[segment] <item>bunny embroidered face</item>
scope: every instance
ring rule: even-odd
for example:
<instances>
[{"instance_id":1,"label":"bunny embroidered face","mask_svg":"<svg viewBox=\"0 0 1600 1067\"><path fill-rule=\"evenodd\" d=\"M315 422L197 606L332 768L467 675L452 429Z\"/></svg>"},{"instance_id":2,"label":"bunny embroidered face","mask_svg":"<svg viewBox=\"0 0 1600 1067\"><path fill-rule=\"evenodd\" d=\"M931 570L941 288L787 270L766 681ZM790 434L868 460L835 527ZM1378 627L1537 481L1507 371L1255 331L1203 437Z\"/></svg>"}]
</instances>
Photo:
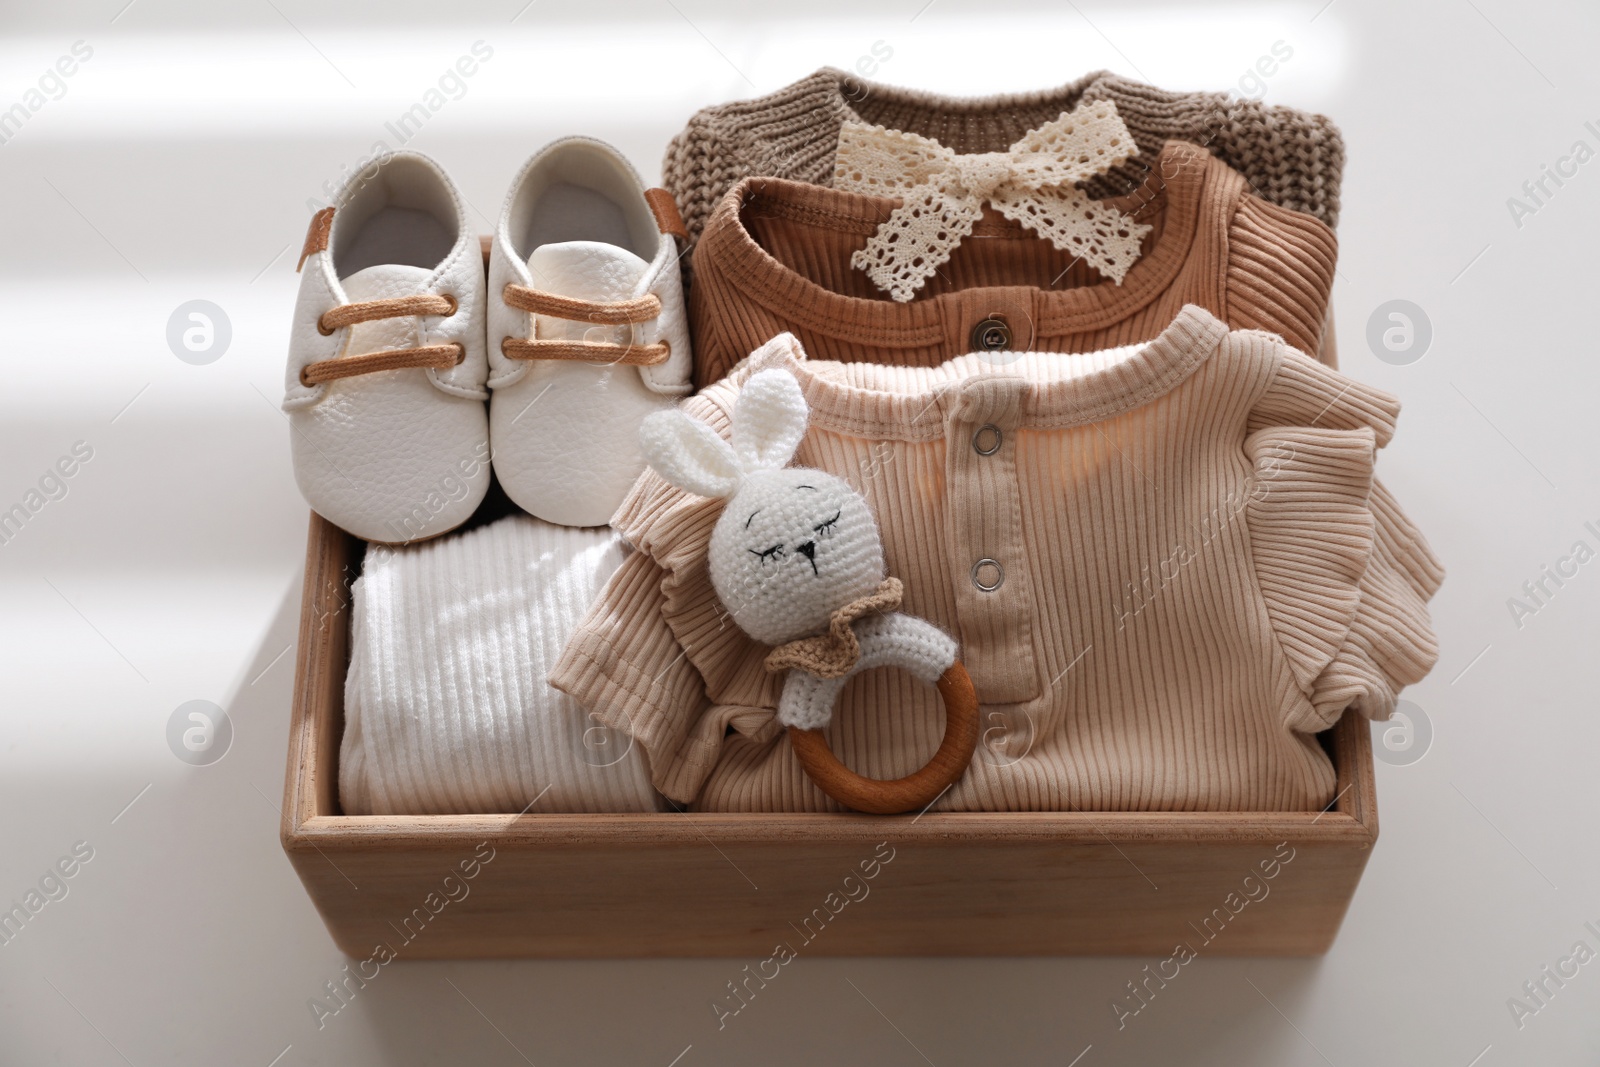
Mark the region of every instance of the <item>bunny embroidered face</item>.
<instances>
[{"instance_id":1,"label":"bunny embroidered face","mask_svg":"<svg viewBox=\"0 0 1600 1067\"><path fill-rule=\"evenodd\" d=\"M715 526L710 543L711 578L717 593L740 627L762 642L775 645L824 629L833 610L872 591L884 577L883 551L874 520L863 498L839 478L810 468L789 468L750 474Z\"/></svg>"},{"instance_id":2,"label":"bunny embroidered face","mask_svg":"<svg viewBox=\"0 0 1600 1067\"><path fill-rule=\"evenodd\" d=\"M815 469L786 467L805 433L807 409L798 383L789 371L773 368L755 373L745 385L735 406L731 445L705 425L675 410L650 416L640 430L646 458L667 480L691 492L728 500L710 540L710 573L714 588L736 623L759 642L775 645L826 630L832 612L874 591L884 579L885 565L878 527L864 498L840 478Z\"/></svg>"}]
</instances>

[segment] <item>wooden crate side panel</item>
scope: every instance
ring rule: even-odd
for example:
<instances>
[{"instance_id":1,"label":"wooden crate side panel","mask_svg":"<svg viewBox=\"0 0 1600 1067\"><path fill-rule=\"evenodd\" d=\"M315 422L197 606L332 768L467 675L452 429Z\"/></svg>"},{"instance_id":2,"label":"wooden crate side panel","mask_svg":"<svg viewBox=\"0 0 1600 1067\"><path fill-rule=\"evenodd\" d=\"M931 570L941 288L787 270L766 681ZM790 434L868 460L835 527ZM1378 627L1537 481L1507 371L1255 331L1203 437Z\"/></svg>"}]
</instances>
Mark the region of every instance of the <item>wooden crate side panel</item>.
<instances>
[{"instance_id":1,"label":"wooden crate side panel","mask_svg":"<svg viewBox=\"0 0 1600 1067\"><path fill-rule=\"evenodd\" d=\"M300 620L282 831L286 847L295 831L310 819L337 814L337 755L343 723L343 690L348 656L350 585L355 576L355 541L318 515L311 513Z\"/></svg>"},{"instance_id":2,"label":"wooden crate side panel","mask_svg":"<svg viewBox=\"0 0 1600 1067\"><path fill-rule=\"evenodd\" d=\"M364 958L381 941L405 958L502 957L767 956L780 941L818 955L903 955L1169 954L1181 940L1211 954L1311 954L1327 950L1370 853L1358 843L1298 840L1282 848L1260 843L958 843L898 839L887 831L881 844L809 842L671 846L420 849L404 852L297 848L291 855L337 943L350 954Z\"/></svg>"}]
</instances>

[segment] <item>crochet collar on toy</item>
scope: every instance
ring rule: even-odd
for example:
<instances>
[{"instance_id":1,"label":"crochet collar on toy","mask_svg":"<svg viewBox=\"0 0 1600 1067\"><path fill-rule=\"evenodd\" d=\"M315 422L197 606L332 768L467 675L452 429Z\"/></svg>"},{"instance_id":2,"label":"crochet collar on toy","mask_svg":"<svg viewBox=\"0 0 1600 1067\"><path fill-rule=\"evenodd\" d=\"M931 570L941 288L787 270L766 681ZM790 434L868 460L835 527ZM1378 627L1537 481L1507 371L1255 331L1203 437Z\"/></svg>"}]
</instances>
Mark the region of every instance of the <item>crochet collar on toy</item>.
<instances>
[{"instance_id":1,"label":"crochet collar on toy","mask_svg":"<svg viewBox=\"0 0 1600 1067\"><path fill-rule=\"evenodd\" d=\"M765 666L770 672L792 668L799 669L821 678L841 678L849 674L860 659L861 647L851 623L870 614L894 612L900 608L903 597L903 586L897 578L890 577L885 579L870 593L856 599L832 612L827 633L791 641L777 647L766 657Z\"/></svg>"}]
</instances>

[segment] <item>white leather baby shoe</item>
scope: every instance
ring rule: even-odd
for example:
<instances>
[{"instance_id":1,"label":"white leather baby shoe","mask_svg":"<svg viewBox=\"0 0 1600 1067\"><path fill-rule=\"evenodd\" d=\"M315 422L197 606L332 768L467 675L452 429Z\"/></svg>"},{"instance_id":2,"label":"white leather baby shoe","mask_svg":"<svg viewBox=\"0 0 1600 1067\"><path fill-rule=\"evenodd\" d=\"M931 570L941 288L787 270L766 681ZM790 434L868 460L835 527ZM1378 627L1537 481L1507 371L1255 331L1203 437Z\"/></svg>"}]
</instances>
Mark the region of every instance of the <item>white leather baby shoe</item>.
<instances>
[{"instance_id":1,"label":"white leather baby shoe","mask_svg":"<svg viewBox=\"0 0 1600 1067\"><path fill-rule=\"evenodd\" d=\"M301 259L302 274L288 357L284 409L289 415L296 480L306 500L322 517L365 540L395 544L421 540L449 531L469 518L488 490L490 467L486 417L485 290L481 247L454 186L437 164L419 153L399 151L349 180L333 203L314 218Z\"/></svg>"},{"instance_id":2,"label":"white leather baby shoe","mask_svg":"<svg viewBox=\"0 0 1600 1067\"><path fill-rule=\"evenodd\" d=\"M491 371L490 433L495 473L510 499L537 517L568 526L593 526L606 524L644 466L638 438L639 423L651 412L670 407L690 389L691 362L676 244L685 231L669 193L645 189L638 173L617 150L598 140L574 137L553 142L530 159L511 185L492 245L489 270L488 346Z\"/></svg>"}]
</instances>

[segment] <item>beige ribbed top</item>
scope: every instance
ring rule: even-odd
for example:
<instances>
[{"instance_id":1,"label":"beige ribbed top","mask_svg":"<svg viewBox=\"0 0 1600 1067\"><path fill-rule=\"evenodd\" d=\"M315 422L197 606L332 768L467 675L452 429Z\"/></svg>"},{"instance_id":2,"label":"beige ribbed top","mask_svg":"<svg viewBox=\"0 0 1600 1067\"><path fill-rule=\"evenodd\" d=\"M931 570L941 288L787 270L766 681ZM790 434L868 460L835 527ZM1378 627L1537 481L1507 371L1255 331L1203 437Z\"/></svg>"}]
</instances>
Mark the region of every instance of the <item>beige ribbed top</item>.
<instances>
[{"instance_id":1,"label":"beige ribbed top","mask_svg":"<svg viewBox=\"0 0 1600 1067\"><path fill-rule=\"evenodd\" d=\"M663 185L673 193L686 224L691 249L718 200L740 179L751 176L777 177L830 186L840 127L849 120L927 136L960 153L1002 151L1030 131L1087 102L1113 100L1143 156L1085 187L1097 198L1127 192L1143 178L1144 165L1170 139L1201 145L1241 173L1253 192L1272 203L1313 215L1331 227L1337 226L1345 149L1338 128L1324 116L1213 92L1169 92L1100 70L1043 92L960 98L877 84L827 67L772 94L701 109L669 144L663 163Z\"/></svg>"},{"instance_id":2,"label":"beige ribbed top","mask_svg":"<svg viewBox=\"0 0 1600 1067\"><path fill-rule=\"evenodd\" d=\"M1358 586L1375 550L1369 495L1374 449L1389 441L1398 407L1394 399L1341 376L1260 332L1229 332L1204 309L1188 307L1150 344L1075 356L1026 352L1003 366L973 354L927 368L807 361L797 345L780 346L684 404L725 436L740 383L761 364L787 366L801 382L813 420L795 461L845 477L865 494L881 525L889 571L905 584L905 608L956 635L980 697L985 740L965 776L935 807L954 810L1311 810L1330 800L1334 771L1314 736L1352 703L1382 715L1393 696L1362 632L1381 633L1419 662L1429 660L1425 602L1439 579L1420 556L1398 567L1404 588L1387 600L1363 597ZM644 746L659 790L704 810L834 810L836 806L805 778L774 715L780 680L762 667L765 650L727 621L709 582L705 552L720 503L683 493L647 471L613 520L638 550L618 571L563 653L550 681ZM831 747L852 768L877 778L904 775L928 760L944 726L936 692L897 672L877 671L850 681L828 730Z\"/></svg>"},{"instance_id":3,"label":"beige ribbed top","mask_svg":"<svg viewBox=\"0 0 1600 1067\"><path fill-rule=\"evenodd\" d=\"M794 332L813 359L931 366L975 349L971 334L979 322L999 316L1010 326L1013 350L1085 351L1146 341L1157 335L1187 303L1204 307L1233 327L1267 329L1303 351L1319 352L1337 255L1337 238L1324 223L1251 196L1239 175L1198 147L1174 140L1165 146L1143 187L1112 202L1136 220L1152 225L1143 252L1120 284L1100 277L1090 266L991 210L912 302L888 300L850 261L898 202L776 179L748 179L721 201L700 242L698 280L689 297L696 383L704 388L755 349L779 332Z\"/></svg>"}]
</instances>

